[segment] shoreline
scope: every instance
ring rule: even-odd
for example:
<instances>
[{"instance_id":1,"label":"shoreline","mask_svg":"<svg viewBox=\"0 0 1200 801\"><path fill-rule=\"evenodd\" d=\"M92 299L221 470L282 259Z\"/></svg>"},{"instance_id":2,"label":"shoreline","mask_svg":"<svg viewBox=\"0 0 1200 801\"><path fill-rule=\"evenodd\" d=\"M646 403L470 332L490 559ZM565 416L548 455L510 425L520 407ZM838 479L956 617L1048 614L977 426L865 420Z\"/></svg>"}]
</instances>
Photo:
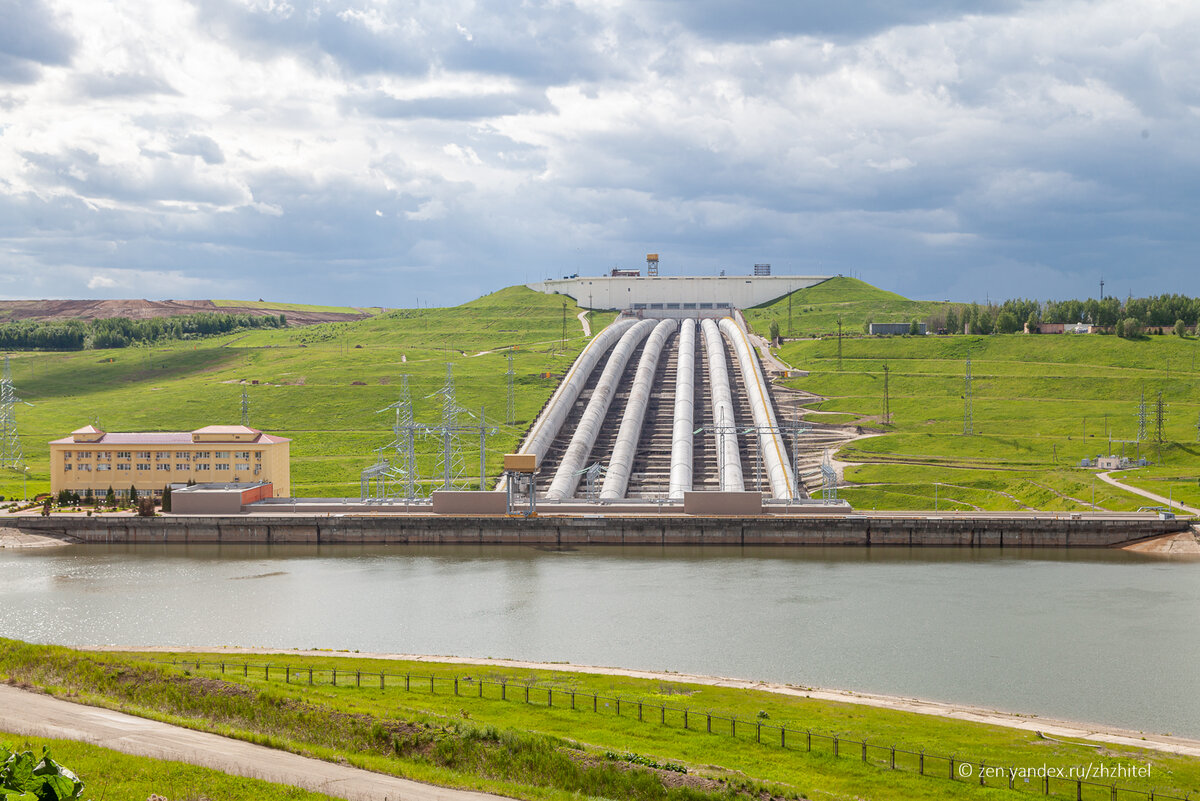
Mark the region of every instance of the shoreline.
<instances>
[{"instance_id":1,"label":"shoreline","mask_svg":"<svg viewBox=\"0 0 1200 801\"><path fill-rule=\"evenodd\" d=\"M727 688L758 690L793 697L852 704L1005 727L1064 738L1145 749L1200 758L1200 739L1147 733L1108 725L1076 722L990 709L968 705L871 693L800 686L709 675L562 663L471 657L226 646L201 647L195 646L147 646L71 646L83 651L130 653L170 653L280 655L389 660L503 667L672 681Z\"/></svg>"}]
</instances>

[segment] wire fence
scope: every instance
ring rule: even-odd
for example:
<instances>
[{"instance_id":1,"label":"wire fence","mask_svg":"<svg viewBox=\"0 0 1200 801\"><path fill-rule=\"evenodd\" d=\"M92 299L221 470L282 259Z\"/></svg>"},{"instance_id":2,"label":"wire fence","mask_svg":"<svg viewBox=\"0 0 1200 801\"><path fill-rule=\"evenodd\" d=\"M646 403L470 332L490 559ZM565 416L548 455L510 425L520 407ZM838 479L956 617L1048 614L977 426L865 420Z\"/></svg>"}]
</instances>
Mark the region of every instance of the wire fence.
<instances>
[{"instance_id":1,"label":"wire fence","mask_svg":"<svg viewBox=\"0 0 1200 801\"><path fill-rule=\"evenodd\" d=\"M772 723L765 717L751 719L638 698L606 695L505 677L441 676L430 674L374 672L263 663L174 660L156 662L174 667L302 685L389 689L403 688L405 692L520 703L547 709L564 709L623 718L649 724L707 733L793 752L831 756L835 759L853 760L882 769L906 772L961 783L1079 801L1192 801L1192 793L1182 796L1120 786L1097 778L1117 778L1143 766L1128 763L1120 765L1095 764L1075 767L1042 766L1023 768L890 745Z\"/></svg>"}]
</instances>

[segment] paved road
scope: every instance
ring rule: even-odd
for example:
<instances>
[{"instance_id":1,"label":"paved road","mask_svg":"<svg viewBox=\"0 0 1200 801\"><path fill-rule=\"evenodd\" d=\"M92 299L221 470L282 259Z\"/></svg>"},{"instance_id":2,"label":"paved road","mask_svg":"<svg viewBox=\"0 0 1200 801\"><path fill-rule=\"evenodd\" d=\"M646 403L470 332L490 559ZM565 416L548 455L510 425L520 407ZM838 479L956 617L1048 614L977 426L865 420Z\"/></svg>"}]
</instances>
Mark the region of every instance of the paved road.
<instances>
[{"instance_id":1,"label":"paved road","mask_svg":"<svg viewBox=\"0 0 1200 801\"><path fill-rule=\"evenodd\" d=\"M16 734L82 741L130 754L183 762L232 774L300 787L308 790L355 801L494 801L502 796L438 787L310 758L204 732L200 732L100 708L77 704L0 684L0 730Z\"/></svg>"},{"instance_id":2,"label":"paved road","mask_svg":"<svg viewBox=\"0 0 1200 801\"><path fill-rule=\"evenodd\" d=\"M1173 501L1168 498L1124 483L1113 477L1110 472L1103 472L1098 474L1099 478L1106 483L1149 499L1165 506L1170 506L1191 514L1200 515L1200 510Z\"/></svg>"},{"instance_id":3,"label":"paved road","mask_svg":"<svg viewBox=\"0 0 1200 801\"><path fill-rule=\"evenodd\" d=\"M587 316L590 310L581 311L577 317L581 324L583 331L584 337L591 337L591 327Z\"/></svg>"}]
</instances>

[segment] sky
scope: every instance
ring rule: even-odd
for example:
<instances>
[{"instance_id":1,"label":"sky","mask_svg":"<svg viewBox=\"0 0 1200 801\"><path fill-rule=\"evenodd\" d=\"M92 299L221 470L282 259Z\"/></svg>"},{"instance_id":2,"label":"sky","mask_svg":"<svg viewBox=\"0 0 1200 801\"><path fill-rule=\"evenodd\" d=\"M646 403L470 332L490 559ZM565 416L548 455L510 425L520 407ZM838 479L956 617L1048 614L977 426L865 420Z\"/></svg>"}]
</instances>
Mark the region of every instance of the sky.
<instances>
[{"instance_id":1,"label":"sky","mask_svg":"<svg viewBox=\"0 0 1200 801\"><path fill-rule=\"evenodd\" d=\"M778 274L851 275L911 297L968 301L1011 297L1060 298L1115 294L1200 293L1200 4L1184 0L1013 2L1009 0L740 0L531 0L507 2L444 0L0 0L0 298L227 298L396 307L455 304L514 283L643 266L646 252L660 253L662 275L745 273L764 261Z\"/></svg>"}]
</instances>

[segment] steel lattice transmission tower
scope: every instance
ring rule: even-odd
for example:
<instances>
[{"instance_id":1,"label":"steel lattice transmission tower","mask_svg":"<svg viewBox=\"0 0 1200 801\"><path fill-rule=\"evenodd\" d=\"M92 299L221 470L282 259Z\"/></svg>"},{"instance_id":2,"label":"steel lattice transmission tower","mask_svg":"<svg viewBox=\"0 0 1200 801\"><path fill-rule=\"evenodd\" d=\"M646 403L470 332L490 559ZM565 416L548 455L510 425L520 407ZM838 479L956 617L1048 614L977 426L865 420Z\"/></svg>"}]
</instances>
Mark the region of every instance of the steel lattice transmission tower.
<instances>
[{"instance_id":1,"label":"steel lattice transmission tower","mask_svg":"<svg viewBox=\"0 0 1200 801\"><path fill-rule=\"evenodd\" d=\"M1144 389L1142 390L1137 412L1137 420L1138 422L1136 440L1139 443L1147 439L1147 432L1146 428L1147 418L1147 412L1145 400Z\"/></svg>"},{"instance_id":2,"label":"steel lattice transmission tower","mask_svg":"<svg viewBox=\"0 0 1200 801\"><path fill-rule=\"evenodd\" d=\"M23 455L15 415L15 404L24 402L16 396L13 386L9 357L6 353L4 360L3 376L0 382L0 467L20 470L24 468Z\"/></svg>"},{"instance_id":3,"label":"steel lattice transmission tower","mask_svg":"<svg viewBox=\"0 0 1200 801\"><path fill-rule=\"evenodd\" d=\"M379 412L395 410L395 421L393 427L393 440L387 447L395 451L395 464L389 466L388 473L393 485L398 484L403 487L403 497L411 501L416 495L417 467L415 448L415 436L418 430L424 428L415 424L413 406L409 386L409 375L402 375L399 399Z\"/></svg>"},{"instance_id":4,"label":"steel lattice transmission tower","mask_svg":"<svg viewBox=\"0 0 1200 801\"><path fill-rule=\"evenodd\" d=\"M457 403L452 363L446 363L446 379L442 389L435 394L441 397L441 424L433 430L442 436L442 455L438 467L443 480L443 488L448 490L454 487L462 475L464 467L459 440L459 417L461 410Z\"/></svg>"},{"instance_id":5,"label":"steel lattice transmission tower","mask_svg":"<svg viewBox=\"0 0 1200 801\"><path fill-rule=\"evenodd\" d=\"M971 359L966 359L964 399L964 414L963 435L973 435L973 409L972 386Z\"/></svg>"}]
</instances>

